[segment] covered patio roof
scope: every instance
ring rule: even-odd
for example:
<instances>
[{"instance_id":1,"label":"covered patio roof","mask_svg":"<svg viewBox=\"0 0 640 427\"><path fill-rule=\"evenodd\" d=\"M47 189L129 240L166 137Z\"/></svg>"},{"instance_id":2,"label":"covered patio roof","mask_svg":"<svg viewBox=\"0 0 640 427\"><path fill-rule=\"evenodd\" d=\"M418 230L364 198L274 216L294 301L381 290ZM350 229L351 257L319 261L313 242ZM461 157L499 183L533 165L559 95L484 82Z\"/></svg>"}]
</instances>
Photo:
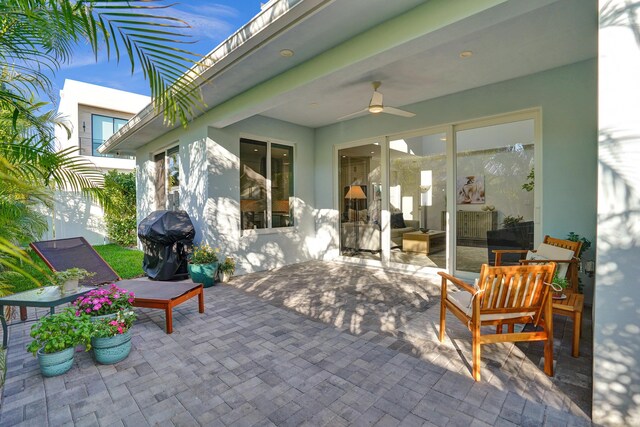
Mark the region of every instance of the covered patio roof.
<instances>
[{"instance_id":1,"label":"covered patio roof","mask_svg":"<svg viewBox=\"0 0 640 427\"><path fill-rule=\"evenodd\" d=\"M508 1L487 0L459 1L454 5L437 0L393 2L381 0L354 0L347 2L311 0L280 0L269 4L265 10L210 53L205 60L201 88L208 111L207 120L210 126L222 128L255 115L261 115L312 128L334 124L340 117L366 107L372 94L371 81L381 81L386 104L408 109L414 103L550 69L596 57L597 11L579 0ZM163 123L162 116L149 105L100 148L102 152L117 151L130 153L169 130ZM284 48L293 51L293 57L283 57L280 53ZM471 56L461 57L461 52L471 52Z\"/></svg>"}]
</instances>

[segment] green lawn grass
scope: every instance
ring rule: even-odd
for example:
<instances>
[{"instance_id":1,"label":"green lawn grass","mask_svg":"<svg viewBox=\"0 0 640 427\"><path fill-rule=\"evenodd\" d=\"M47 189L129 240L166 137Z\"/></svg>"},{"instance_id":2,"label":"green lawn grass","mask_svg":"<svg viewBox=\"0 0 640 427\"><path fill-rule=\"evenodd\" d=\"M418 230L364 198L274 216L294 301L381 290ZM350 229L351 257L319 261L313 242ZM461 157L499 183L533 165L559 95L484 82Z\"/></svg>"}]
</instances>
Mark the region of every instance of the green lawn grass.
<instances>
[{"instance_id":1,"label":"green lawn grass","mask_svg":"<svg viewBox=\"0 0 640 427\"><path fill-rule=\"evenodd\" d=\"M94 248L117 273L122 279L128 279L145 276L142 267L143 252L135 249L124 248L114 244L93 246ZM50 279L48 279L46 273L51 272L46 265L31 249L28 253L35 263L42 271L27 265L23 265L24 270L34 276L41 285L46 285L50 283ZM34 288L38 286L30 280L18 274L13 274L11 280L11 284L13 288L11 291L15 293Z\"/></svg>"},{"instance_id":2,"label":"green lawn grass","mask_svg":"<svg viewBox=\"0 0 640 427\"><path fill-rule=\"evenodd\" d=\"M142 268L143 252L137 249L124 248L115 244L95 246L93 247L118 274L123 279L130 279L144 276L145 274Z\"/></svg>"}]
</instances>

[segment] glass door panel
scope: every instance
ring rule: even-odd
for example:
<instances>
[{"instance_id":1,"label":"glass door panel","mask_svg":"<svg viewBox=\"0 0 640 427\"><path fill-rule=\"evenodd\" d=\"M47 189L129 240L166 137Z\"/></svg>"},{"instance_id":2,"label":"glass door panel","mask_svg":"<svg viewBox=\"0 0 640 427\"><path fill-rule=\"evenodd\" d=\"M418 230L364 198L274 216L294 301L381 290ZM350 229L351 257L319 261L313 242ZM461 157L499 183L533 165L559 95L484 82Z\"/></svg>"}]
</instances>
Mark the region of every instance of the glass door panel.
<instances>
[{"instance_id":1,"label":"glass door panel","mask_svg":"<svg viewBox=\"0 0 640 427\"><path fill-rule=\"evenodd\" d=\"M456 271L479 272L483 263L493 263L493 249L528 249L533 247L534 188L524 185L531 181L534 163L534 119L456 131L457 156L456 165L457 172L455 193L456 201Z\"/></svg>"},{"instance_id":2,"label":"glass door panel","mask_svg":"<svg viewBox=\"0 0 640 427\"><path fill-rule=\"evenodd\" d=\"M420 267L446 268L446 136L443 132L407 138L391 140L389 144L389 163L390 231L391 235L390 250L390 262L408 264Z\"/></svg>"},{"instance_id":3,"label":"glass door panel","mask_svg":"<svg viewBox=\"0 0 640 427\"><path fill-rule=\"evenodd\" d=\"M381 181L381 148L379 144L368 144L360 146L342 149L338 151L339 161L339 184L340 240L341 254L345 256L381 260L381 210L382 204Z\"/></svg>"}]
</instances>

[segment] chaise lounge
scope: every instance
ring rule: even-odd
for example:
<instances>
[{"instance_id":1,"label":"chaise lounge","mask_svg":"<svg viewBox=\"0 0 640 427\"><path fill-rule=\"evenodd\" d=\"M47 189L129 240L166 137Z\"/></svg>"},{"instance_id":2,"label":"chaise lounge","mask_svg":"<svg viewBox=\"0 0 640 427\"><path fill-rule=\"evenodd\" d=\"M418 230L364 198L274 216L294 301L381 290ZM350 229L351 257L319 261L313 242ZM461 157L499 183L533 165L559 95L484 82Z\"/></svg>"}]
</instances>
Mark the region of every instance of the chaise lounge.
<instances>
[{"instance_id":1,"label":"chaise lounge","mask_svg":"<svg viewBox=\"0 0 640 427\"><path fill-rule=\"evenodd\" d=\"M202 284L178 282L156 282L139 279L129 280L122 280L119 276L82 236L63 239L35 242L30 244L31 248L39 255L52 271L61 271L75 267L82 268L96 275L80 280L80 285L93 286L117 282L119 286L133 292L135 296L133 304L136 307L152 308L165 310L166 333L171 334L173 330L172 315L172 308L186 301L197 296L200 313L204 313L204 297Z\"/></svg>"}]
</instances>

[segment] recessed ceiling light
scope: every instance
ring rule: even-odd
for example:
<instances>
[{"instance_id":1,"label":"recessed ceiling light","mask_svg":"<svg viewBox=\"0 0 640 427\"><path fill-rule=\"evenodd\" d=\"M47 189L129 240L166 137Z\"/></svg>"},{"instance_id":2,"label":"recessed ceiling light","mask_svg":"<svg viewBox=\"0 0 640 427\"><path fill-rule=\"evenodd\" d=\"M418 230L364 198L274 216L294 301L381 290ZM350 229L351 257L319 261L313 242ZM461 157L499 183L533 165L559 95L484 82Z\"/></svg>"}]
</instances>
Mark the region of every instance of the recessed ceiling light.
<instances>
[{"instance_id":1,"label":"recessed ceiling light","mask_svg":"<svg viewBox=\"0 0 640 427\"><path fill-rule=\"evenodd\" d=\"M375 154L375 152L373 151L369 152L372 154Z\"/></svg>"},{"instance_id":2,"label":"recessed ceiling light","mask_svg":"<svg viewBox=\"0 0 640 427\"><path fill-rule=\"evenodd\" d=\"M259 150L257 148L252 151L257 152L259 151Z\"/></svg>"},{"instance_id":3,"label":"recessed ceiling light","mask_svg":"<svg viewBox=\"0 0 640 427\"><path fill-rule=\"evenodd\" d=\"M279 51L280 55L280 56L288 58L288 57L292 57L294 55L294 51L290 49L283 49Z\"/></svg>"},{"instance_id":4,"label":"recessed ceiling light","mask_svg":"<svg viewBox=\"0 0 640 427\"><path fill-rule=\"evenodd\" d=\"M287 155L287 153L285 153L282 155L286 157Z\"/></svg>"},{"instance_id":5,"label":"recessed ceiling light","mask_svg":"<svg viewBox=\"0 0 640 427\"><path fill-rule=\"evenodd\" d=\"M459 57L464 59L467 58L471 57L473 54L473 52L468 50L466 50L461 52L460 51Z\"/></svg>"},{"instance_id":6,"label":"recessed ceiling light","mask_svg":"<svg viewBox=\"0 0 640 427\"><path fill-rule=\"evenodd\" d=\"M440 141L446 141L446 137L442 137L441 136Z\"/></svg>"}]
</instances>

